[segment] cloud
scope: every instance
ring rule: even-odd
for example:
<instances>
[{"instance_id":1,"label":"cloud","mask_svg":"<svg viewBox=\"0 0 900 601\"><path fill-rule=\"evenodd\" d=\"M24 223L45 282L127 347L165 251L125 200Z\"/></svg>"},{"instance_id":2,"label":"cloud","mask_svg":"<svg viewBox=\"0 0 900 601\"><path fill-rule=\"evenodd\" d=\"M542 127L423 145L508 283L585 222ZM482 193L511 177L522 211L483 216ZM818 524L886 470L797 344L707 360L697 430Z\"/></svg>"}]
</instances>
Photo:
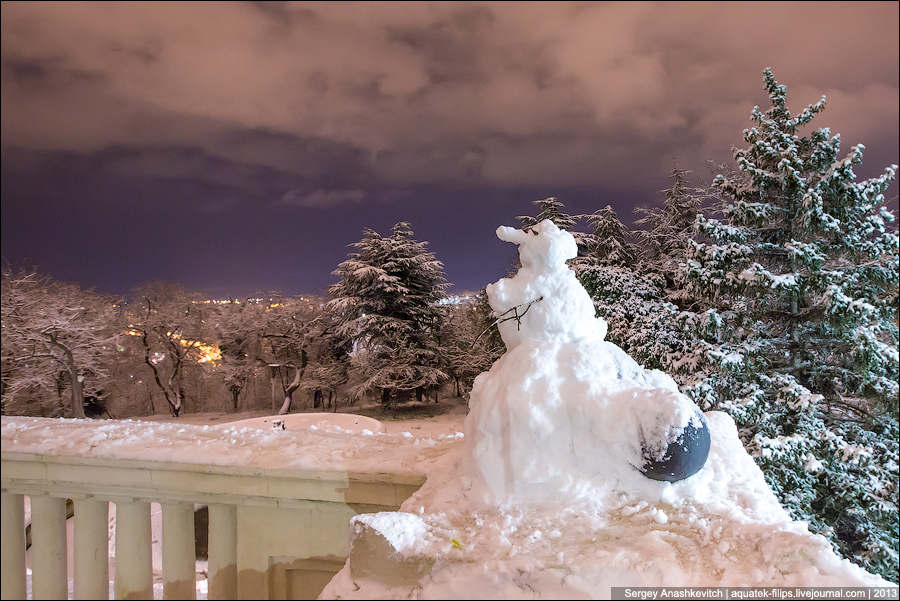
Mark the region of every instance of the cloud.
<instances>
[{"instance_id":1,"label":"cloud","mask_svg":"<svg viewBox=\"0 0 900 601\"><path fill-rule=\"evenodd\" d=\"M395 185L545 183L549 185L624 185L677 154L684 165L727 156L739 139L753 105L766 103L761 71L768 66L788 88L795 112L824 93L836 96L835 111L822 117L835 132L848 127L870 145L896 146L898 70L897 2L827 3L811 11L806 3L613 2L609 3L554 2L520 3L492 2L97 3L5 2L2 9L2 145L90 153L114 146L193 146L213 157L254 164L303 177L340 176L340 161L319 157L315 148L336 149L352 158L353 169L343 169L348 191L364 185L358 173ZM306 144L309 152L276 153L240 138L259 132L294 149ZM330 192L320 198L305 194L306 203L332 203Z\"/></svg>"},{"instance_id":2,"label":"cloud","mask_svg":"<svg viewBox=\"0 0 900 601\"><path fill-rule=\"evenodd\" d=\"M283 195L279 200L279 204L290 206L308 208L330 208L341 205L348 204L355 204L360 202L366 197L366 193L362 190L358 189L350 190L324 190L320 189L310 193L304 193L298 190L290 190Z\"/></svg>"}]
</instances>

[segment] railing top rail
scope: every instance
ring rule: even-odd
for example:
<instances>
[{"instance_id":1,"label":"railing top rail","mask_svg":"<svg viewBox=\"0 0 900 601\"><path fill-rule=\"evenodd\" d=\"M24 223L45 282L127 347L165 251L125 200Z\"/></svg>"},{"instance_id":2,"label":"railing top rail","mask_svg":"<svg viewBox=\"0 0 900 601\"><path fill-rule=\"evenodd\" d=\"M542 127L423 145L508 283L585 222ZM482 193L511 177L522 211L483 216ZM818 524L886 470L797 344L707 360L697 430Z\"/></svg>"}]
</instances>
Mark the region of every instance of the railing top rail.
<instances>
[{"instance_id":1,"label":"railing top rail","mask_svg":"<svg viewBox=\"0 0 900 601\"><path fill-rule=\"evenodd\" d=\"M426 477L384 473L361 473L291 469L263 469L238 466L212 466L201 464L109 458L86 457L82 458L19 452L1 452L0 460L0 484L4 490L21 494L48 494L73 498L91 496L112 500L125 499L182 502L280 506L293 506L309 502L323 502L359 505L368 511L393 510L424 483Z\"/></svg>"},{"instance_id":2,"label":"railing top rail","mask_svg":"<svg viewBox=\"0 0 900 601\"><path fill-rule=\"evenodd\" d=\"M416 477L424 475L427 463L462 443L462 435L451 437L415 437L410 434L360 433L337 429L324 429L299 431L263 430L224 425L215 427L166 422L145 422L130 420L59 419L3 416L0 432L0 451L83 458L90 457L205 465L210 471L216 466L245 468L251 470L301 470L308 472L391 473Z\"/></svg>"},{"instance_id":3,"label":"railing top rail","mask_svg":"<svg viewBox=\"0 0 900 601\"><path fill-rule=\"evenodd\" d=\"M213 475L245 476L250 477L263 476L268 477L328 481L337 481L352 480L358 482L366 482L388 484L422 484L425 480L424 474L384 472L367 472L343 470L318 470L295 467L269 468L241 465L222 465L165 460L143 460L127 458L105 457L89 457L60 455L53 453L36 453L25 451L0 451L0 460L5 461L45 463L64 465L98 467L121 467L129 469L163 472L169 471Z\"/></svg>"},{"instance_id":4,"label":"railing top rail","mask_svg":"<svg viewBox=\"0 0 900 601\"><path fill-rule=\"evenodd\" d=\"M288 506L300 502L331 502L367 505L370 509L395 508L424 483L428 465L462 443L462 435L433 438L399 434L363 434L345 431L272 431L230 427L211 427L177 423L33 418L4 416L0 428L0 457L3 466L0 481L5 490L63 495L91 495L108 498L138 498L142 499Z\"/></svg>"}]
</instances>

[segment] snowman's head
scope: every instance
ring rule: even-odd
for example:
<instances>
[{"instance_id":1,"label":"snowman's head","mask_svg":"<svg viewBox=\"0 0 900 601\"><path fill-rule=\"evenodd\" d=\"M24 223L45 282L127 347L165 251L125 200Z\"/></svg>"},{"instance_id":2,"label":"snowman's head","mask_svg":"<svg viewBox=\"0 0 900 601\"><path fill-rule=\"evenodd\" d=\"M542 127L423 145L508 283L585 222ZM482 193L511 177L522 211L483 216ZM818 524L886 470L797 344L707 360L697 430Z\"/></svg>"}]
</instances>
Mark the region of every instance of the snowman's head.
<instances>
[{"instance_id":1,"label":"snowman's head","mask_svg":"<svg viewBox=\"0 0 900 601\"><path fill-rule=\"evenodd\" d=\"M522 268L539 273L551 273L567 269L566 261L577 256L577 246L573 235L566 231L559 228L548 218L530 228L521 230L506 226L502 226L497 229L497 235L499 239L517 244Z\"/></svg>"},{"instance_id":2,"label":"snowman's head","mask_svg":"<svg viewBox=\"0 0 900 601\"><path fill-rule=\"evenodd\" d=\"M499 239L517 244L522 265L515 277L503 279L486 287L490 304L500 319L498 327L508 351L524 340L569 342L583 339L602 340L607 332L605 320L596 318L592 300L566 264L567 260L577 256L577 246L573 235L560 229L551 220L545 220L530 228L521 230L503 226L497 229Z\"/></svg>"}]
</instances>

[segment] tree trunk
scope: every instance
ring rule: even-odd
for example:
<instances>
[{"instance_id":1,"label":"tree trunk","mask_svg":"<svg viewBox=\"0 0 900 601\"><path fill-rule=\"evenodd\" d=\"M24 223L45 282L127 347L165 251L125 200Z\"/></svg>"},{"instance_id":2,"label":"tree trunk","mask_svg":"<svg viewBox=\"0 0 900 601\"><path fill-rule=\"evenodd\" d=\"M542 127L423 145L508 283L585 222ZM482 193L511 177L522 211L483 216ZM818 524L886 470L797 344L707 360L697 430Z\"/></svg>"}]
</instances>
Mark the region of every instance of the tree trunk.
<instances>
[{"instance_id":1,"label":"tree trunk","mask_svg":"<svg viewBox=\"0 0 900 601\"><path fill-rule=\"evenodd\" d=\"M292 398L293 390L285 391L284 399L281 407L278 412L278 415L285 415L289 413L291 408L292 402Z\"/></svg>"},{"instance_id":2,"label":"tree trunk","mask_svg":"<svg viewBox=\"0 0 900 601\"><path fill-rule=\"evenodd\" d=\"M177 356L173 359L174 366L174 370L169 380L169 388L162 383L159 371L150 358L150 347L147 341L147 332L141 332L141 337L145 350L144 363L149 366L152 371L155 382L164 395L166 401L173 416L178 418L181 408L181 399L175 392L171 386L178 372L179 360Z\"/></svg>"},{"instance_id":3,"label":"tree trunk","mask_svg":"<svg viewBox=\"0 0 900 601\"><path fill-rule=\"evenodd\" d=\"M66 415L66 405L64 397L64 390L65 386L64 381L64 374L67 372L60 372L59 376L54 376L55 387L57 396L56 401L50 412L49 416L47 414L47 409L44 402L40 400L40 411L41 417L63 417Z\"/></svg>"},{"instance_id":4,"label":"tree trunk","mask_svg":"<svg viewBox=\"0 0 900 601\"><path fill-rule=\"evenodd\" d=\"M390 408L393 414L395 411L395 395L392 395L390 388L382 388L382 409Z\"/></svg>"},{"instance_id":5,"label":"tree trunk","mask_svg":"<svg viewBox=\"0 0 900 601\"><path fill-rule=\"evenodd\" d=\"M425 390L423 386L418 386L416 389L416 401L420 403L422 403L425 396Z\"/></svg>"},{"instance_id":6,"label":"tree trunk","mask_svg":"<svg viewBox=\"0 0 900 601\"><path fill-rule=\"evenodd\" d=\"M285 415L289 413L291 408L293 393L299 388L302 376L303 369L299 367L295 369L295 374L291 383L284 388L284 401L278 413L280 415Z\"/></svg>"},{"instance_id":7,"label":"tree trunk","mask_svg":"<svg viewBox=\"0 0 900 601\"><path fill-rule=\"evenodd\" d=\"M313 394L313 408L317 409L321 407L324 412L325 408L323 401L323 394L321 388L316 388Z\"/></svg>"},{"instance_id":8,"label":"tree trunk","mask_svg":"<svg viewBox=\"0 0 900 601\"><path fill-rule=\"evenodd\" d=\"M82 378L74 374L73 373L72 384L72 408L74 417L82 419L85 418L83 392L83 382Z\"/></svg>"},{"instance_id":9,"label":"tree trunk","mask_svg":"<svg viewBox=\"0 0 900 601\"><path fill-rule=\"evenodd\" d=\"M300 365L294 368L295 370L294 378L289 385L285 386L285 372L282 368L281 377L284 394L284 401L281 408L277 414L284 415L290 412L293 393L299 388L303 374L307 365L307 354L305 350L301 350ZM284 369L288 366L282 366Z\"/></svg>"},{"instance_id":10,"label":"tree trunk","mask_svg":"<svg viewBox=\"0 0 900 601\"><path fill-rule=\"evenodd\" d=\"M176 358L176 368L172 373L168 381L168 388L171 392L171 398L167 393L166 397L170 404L170 408L174 417L178 418L183 408L184 393L180 381L180 368L181 362L179 358ZM176 387L176 380L178 384Z\"/></svg>"},{"instance_id":11,"label":"tree trunk","mask_svg":"<svg viewBox=\"0 0 900 601\"><path fill-rule=\"evenodd\" d=\"M52 334L48 334L50 338L50 343L62 350L66 358L66 365L71 381L71 411L74 418L85 418L83 392L83 380L79 378L78 372L73 353L68 347L57 340L56 336Z\"/></svg>"}]
</instances>

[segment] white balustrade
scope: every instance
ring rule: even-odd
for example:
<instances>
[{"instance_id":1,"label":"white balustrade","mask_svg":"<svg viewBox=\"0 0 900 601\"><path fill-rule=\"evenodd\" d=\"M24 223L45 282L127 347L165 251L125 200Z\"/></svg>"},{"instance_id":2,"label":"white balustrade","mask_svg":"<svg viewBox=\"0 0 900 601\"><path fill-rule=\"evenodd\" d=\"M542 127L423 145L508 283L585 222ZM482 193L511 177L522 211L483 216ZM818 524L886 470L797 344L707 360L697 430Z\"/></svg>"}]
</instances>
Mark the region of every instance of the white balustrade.
<instances>
[{"instance_id":1,"label":"white balustrade","mask_svg":"<svg viewBox=\"0 0 900 601\"><path fill-rule=\"evenodd\" d=\"M32 590L34 599L45 599L54 600L68 598L66 511L66 499L43 494L31 497L31 532L33 567Z\"/></svg>"},{"instance_id":2,"label":"white balustrade","mask_svg":"<svg viewBox=\"0 0 900 601\"><path fill-rule=\"evenodd\" d=\"M237 585L237 559L236 555L237 543L237 520L236 507L224 505L209 505L209 560L208 564L209 576L209 594L217 599L236 599Z\"/></svg>"},{"instance_id":3,"label":"white balustrade","mask_svg":"<svg viewBox=\"0 0 900 601\"><path fill-rule=\"evenodd\" d=\"M105 600L109 598L109 551L108 547L109 503L92 497L74 500L74 551L73 555L74 571L74 599Z\"/></svg>"},{"instance_id":4,"label":"white balustrade","mask_svg":"<svg viewBox=\"0 0 900 601\"><path fill-rule=\"evenodd\" d=\"M137 500L127 500L116 504L116 543L114 588L116 599L153 599L152 542L150 511L150 503Z\"/></svg>"},{"instance_id":5,"label":"white balustrade","mask_svg":"<svg viewBox=\"0 0 900 601\"><path fill-rule=\"evenodd\" d=\"M109 589L108 536L109 501L116 504L116 547L113 588L116 598L153 599L150 503L161 503L162 583L164 599L196 599L194 504L209 506L209 599L255 599L284 598L296 590L320 590L321 584L303 587L303 578L322 580L322 570L337 572L348 554L348 519L359 513L396 510L424 481L424 477L390 474L371 474L293 469L268 469L236 465L225 466L98 457L79 457L5 451L0 453L2 496L2 552L0 592L2 599L26 599L26 573L24 496L31 501L32 598L66 599L68 595L66 523L66 498L74 502L73 596L77 599L107 599Z\"/></svg>"},{"instance_id":6,"label":"white balustrade","mask_svg":"<svg viewBox=\"0 0 900 601\"><path fill-rule=\"evenodd\" d=\"M2 503L0 507L0 541L2 548L0 555L0 599L24 599L26 595L26 563L25 559L26 547L24 512L24 497L20 494L13 494L4 490L0 496Z\"/></svg>"},{"instance_id":7,"label":"white balustrade","mask_svg":"<svg viewBox=\"0 0 900 601\"><path fill-rule=\"evenodd\" d=\"M195 541L194 507L192 503L175 502L161 504L162 524L162 567L164 586L164 599L196 600Z\"/></svg>"}]
</instances>

